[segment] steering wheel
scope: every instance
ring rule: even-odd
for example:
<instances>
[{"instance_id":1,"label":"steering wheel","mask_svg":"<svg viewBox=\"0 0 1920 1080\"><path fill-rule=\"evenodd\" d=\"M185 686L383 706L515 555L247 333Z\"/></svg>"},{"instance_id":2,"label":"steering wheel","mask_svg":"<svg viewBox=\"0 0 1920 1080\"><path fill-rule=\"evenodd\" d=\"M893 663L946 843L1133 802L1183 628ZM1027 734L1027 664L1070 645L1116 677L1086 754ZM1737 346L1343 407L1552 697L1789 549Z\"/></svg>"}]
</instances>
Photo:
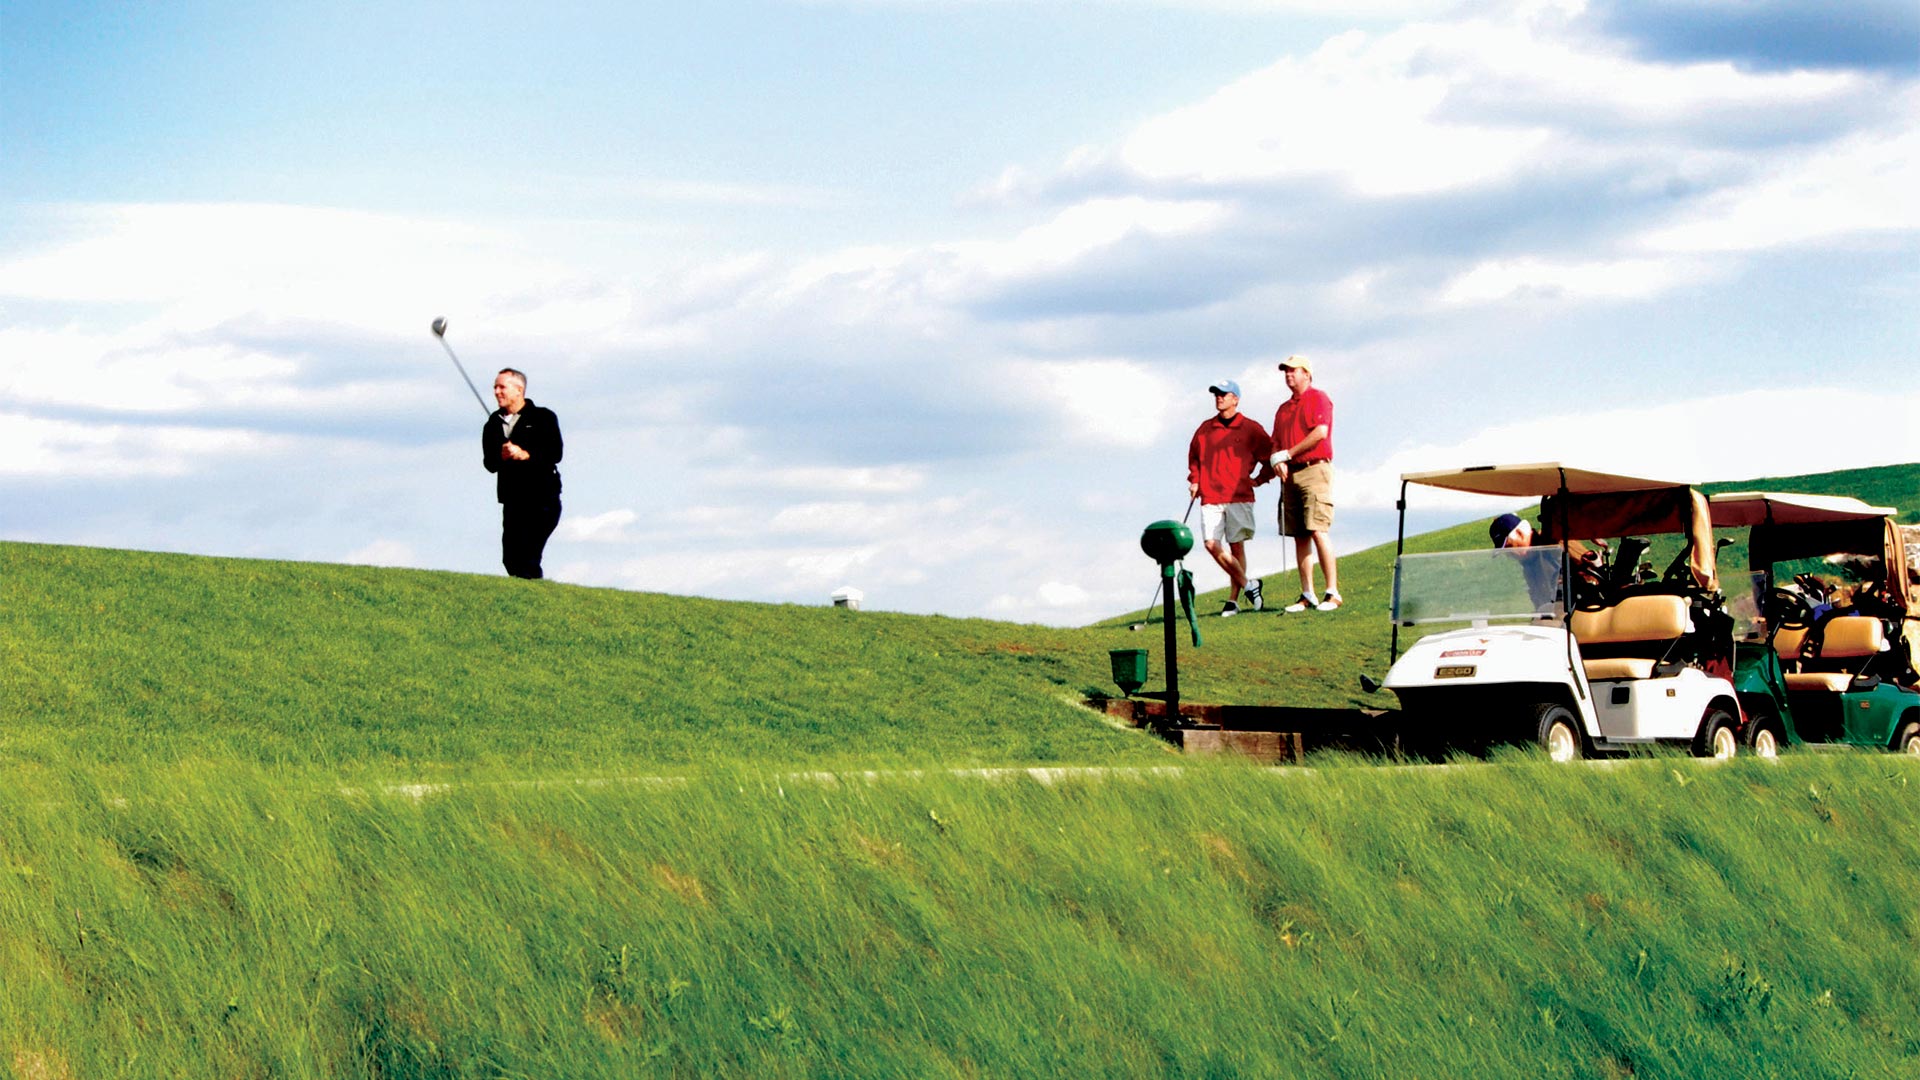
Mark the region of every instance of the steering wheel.
<instances>
[{"instance_id":1,"label":"steering wheel","mask_svg":"<svg viewBox=\"0 0 1920 1080\"><path fill-rule=\"evenodd\" d=\"M1813 617L1811 605L1803 595L1793 590L1776 587L1768 593L1767 610L1770 621L1776 630L1805 630L1811 625Z\"/></svg>"}]
</instances>

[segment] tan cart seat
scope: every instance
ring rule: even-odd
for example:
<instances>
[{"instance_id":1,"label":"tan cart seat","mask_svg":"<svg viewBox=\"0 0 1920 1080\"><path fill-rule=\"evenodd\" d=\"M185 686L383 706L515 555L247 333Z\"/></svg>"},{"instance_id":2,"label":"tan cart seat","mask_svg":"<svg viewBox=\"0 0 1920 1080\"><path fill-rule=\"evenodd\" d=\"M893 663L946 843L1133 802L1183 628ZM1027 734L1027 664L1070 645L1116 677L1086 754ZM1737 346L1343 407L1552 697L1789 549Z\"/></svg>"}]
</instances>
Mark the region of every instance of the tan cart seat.
<instances>
[{"instance_id":1,"label":"tan cart seat","mask_svg":"<svg viewBox=\"0 0 1920 1080\"><path fill-rule=\"evenodd\" d=\"M1623 651L1640 655L1617 655L1582 659L1588 680L1643 679L1651 677L1655 667L1671 648L1672 643L1691 631L1687 600L1679 595L1643 595L1624 598L1614 605L1597 611L1574 611L1568 625L1576 641L1583 646L1613 646L1607 652Z\"/></svg>"},{"instance_id":2,"label":"tan cart seat","mask_svg":"<svg viewBox=\"0 0 1920 1080\"><path fill-rule=\"evenodd\" d=\"M1890 649L1883 621L1872 616L1841 616L1829 620L1822 625L1816 642L1819 655L1803 660L1803 666L1814 665L1818 670L1789 672L1784 676L1788 690L1843 692L1851 684L1854 674L1866 665L1860 660ZM1780 648L1776 636L1776 651Z\"/></svg>"}]
</instances>

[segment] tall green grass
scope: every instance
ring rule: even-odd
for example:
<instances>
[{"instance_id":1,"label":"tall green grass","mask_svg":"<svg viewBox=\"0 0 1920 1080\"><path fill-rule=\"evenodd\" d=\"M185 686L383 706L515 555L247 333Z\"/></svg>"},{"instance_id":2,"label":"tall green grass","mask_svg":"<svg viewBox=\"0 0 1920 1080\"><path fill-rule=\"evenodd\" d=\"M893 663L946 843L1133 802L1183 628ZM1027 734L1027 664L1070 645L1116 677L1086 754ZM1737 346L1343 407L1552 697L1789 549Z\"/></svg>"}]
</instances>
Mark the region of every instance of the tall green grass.
<instances>
[{"instance_id":1,"label":"tall green grass","mask_svg":"<svg viewBox=\"0 0 1920 1080\"><path fill-rule=\"evenodd\" d=\"M941 774L829 780L757 771L669 786L541 787L474 781L424 797L320 785L312 775L237 760L155 769L104 790L82 769L28 799L0 786L0 1068L18 1076L696 1077L1246 1076L1251 1077L1895 1077L1920 1073L1920 834L1913 829L1919 771L1905 760L1844 754L1714 766L1678 758L1569 769L1524 758L1451 769L1191 767L1178 773L986 780Z\"/></svg>"}]
</instances>

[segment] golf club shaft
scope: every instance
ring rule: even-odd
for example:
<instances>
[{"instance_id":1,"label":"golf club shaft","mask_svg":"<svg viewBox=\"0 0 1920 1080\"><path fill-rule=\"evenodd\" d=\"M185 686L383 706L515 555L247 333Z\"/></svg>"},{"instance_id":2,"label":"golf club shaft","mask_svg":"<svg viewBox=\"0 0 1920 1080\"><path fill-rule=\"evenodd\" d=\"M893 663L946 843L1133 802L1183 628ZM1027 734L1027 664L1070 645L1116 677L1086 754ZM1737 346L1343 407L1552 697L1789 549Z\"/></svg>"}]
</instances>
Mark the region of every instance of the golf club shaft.
<instances>
[{"instance_id":1,"label":"golf club shaft","mask_svg":"<svg viewBox=\"0 0 1920 1080\"><path fill-rule=\"evenodd\" d=\"M443 348L485 412L490 414L495 411L493 407L489 406L461 364L451 347L445 340L444 335L436 335Z\"/></svg>"},{"instance_id":2,"label":"golf club shaft","mask_svg":"<svg viewBox=\"0 0 1920 1080\"><path fill-rule=\"evenodd\" d=\"M1287 561L1287 549L1292 543L1286 532L1285 495L1285 483L1283 479L1278 509L1278 525L1279 537L1282 543L1282 561L1281 574L1285 574L1288 568Z\"/></svg>"}]
</instances>

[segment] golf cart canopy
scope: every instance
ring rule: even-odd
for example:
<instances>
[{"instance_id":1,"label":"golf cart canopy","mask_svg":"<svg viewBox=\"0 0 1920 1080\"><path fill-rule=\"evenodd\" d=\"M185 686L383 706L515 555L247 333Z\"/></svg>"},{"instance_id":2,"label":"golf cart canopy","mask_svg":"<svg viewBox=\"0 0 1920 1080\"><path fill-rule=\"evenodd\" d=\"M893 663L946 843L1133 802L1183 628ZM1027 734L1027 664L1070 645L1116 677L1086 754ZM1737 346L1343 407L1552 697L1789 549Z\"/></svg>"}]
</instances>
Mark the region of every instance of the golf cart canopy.
<instances>
[{"instance_id":1,"label":"golf cart canopy","mask_svg":"<svg viewBox=\"0 0 1920 1080\"><path fill-rule=\"evenodd\" d=\"M1852 497L1766 492L1717 493L1709 498L1715 527L1736 527L1762 525L1787 525L1871 521L1893 516L1897 512L1894 508L1872 506Z\"/></svg>"},{"instance_id":2,"label":"golf cart canopy","mask_svg":"<svg viewBox=\"0 0 1920 1080\"><path fill-rule=\"evenodd\" d=\"M1698 588L1711 591L1718 587L1712 526L1705 497L1684 482L1634 477L1575 468L1556 463L1485 466L1403 475L1402 481L1470 493L1541 498L1541 539L1554 543L1653 534L1681 534L1687 538L1688 567Z\"/></svg>"},{"instance_id":3,"label":"golf cart canopy","mask_svg":"<svg viewBox=\"0 0 1920 1080\"><path fill-rule=\"evenodd\" d=\"M1859 555L1881 560L1881 592L1911 617L1920 617L1920 598L1910 582L1905 547L1894 520L1895 508L1872 506L1853 498L1765 492L1715 494L1710 501L1713 524L1722 527L1749 526L1749 560L1752 570L1769 570L1775 563L1840 555Z\"/></svg>"},{"instance_id":4,"label":"golf cart canopy","mask_svg":"<svg viewBox=\"0 0 1920 1080\"><path fill-rule=\"evenodd\" d=\"M1402 484L1411 483L1476 494L1539 498L1560 493L1593 494L1656 490L1688 486L1685 482L1639 478L1574 468L1555 463L1491 465L1401 475Z\"/></svg>"}]
</instances>

